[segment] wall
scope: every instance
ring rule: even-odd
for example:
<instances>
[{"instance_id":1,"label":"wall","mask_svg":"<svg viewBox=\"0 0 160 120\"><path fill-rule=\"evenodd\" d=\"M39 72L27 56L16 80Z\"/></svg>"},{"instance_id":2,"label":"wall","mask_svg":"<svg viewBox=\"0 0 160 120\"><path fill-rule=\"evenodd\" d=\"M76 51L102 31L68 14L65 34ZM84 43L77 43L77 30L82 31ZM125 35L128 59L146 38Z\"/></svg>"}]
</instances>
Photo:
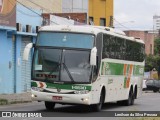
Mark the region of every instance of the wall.
<instances>
[{"instance_id":1,"label":"wall","mask_svg":"<svg viewBox=\"0 0 160 120\"><path fill-rule=\"evenodd\" d=\"M96 25L100 25L100 18L105 18L106 20L106 26L113 26L109 24L113 22L110 18L112 16L113 18L113 0L89 0L89 17L93 17L94 21L93 20L95 26Z\"/></svg>"},{"instance_id":2,"label":"wall","mask_svg":"<svg viewBox=\"0 0 160 120\"><path fill-rule=\"evenodd\" d=\"M7 34L7 30L4 30L0 29L0 59L1 57L0 62L0 93L13 93L14 91L14 87L13 72L13 67L14 63L12 61L12 36L11 36Z\"/></svg>"},{"instance_id":3,"label":"wall","mask_svg":"<svg viewBox=\"0 0 160 120\"><path fill-rule=\"evenodd\" d=\"M21 23L22 25L23 31L21 32L26 32L26 25L31 25L32 27L32 33L36 33L36 26L41 26L42 22L42 17L39 15L41 15L41 11L35 10L30 9L32 10L30 10L26 8L21 5L17 4L17 13L16 15L17 23Z\"/></svg>"},{"instance_id":4,"label":"wall","mask_svg":"<svg viewBox=\"0 0 160 120\"><path fill-rule=\"evenodd\" d=\"M62 0L44 0L46 1L42 0L17 0L28 7L30 7L30 8L38 10L43 12L44 13L61 13L62 11Z\"/></svg>"},{"instance_id":5,"label":"wall","mask_svg":"<svg viewBox=\"0 0 160 120\"><path fill-rule=\"evenodd\" d=\"M153 27L154 31L159 30L160 28L160 16L155 15L154 17L153 15Z\"/></svg>"},{"instance_id":6,"label":"wall","mask_svg":"<svg viewBox=\"0 0 160 120\"><path fill-rule=\"evenodd\" d=\"M17 31L16 36L16 47L15 60L16 62L15 67L16 65L15 69L16 73L15 71L16 87L16 91L14 92L19 93L26 92L24 87L24 81L22 81L22 75L26 73L22 72L23 58L23 51L22 46L24 38L31 40L31 42L35 42L36 40L37 33L36 32L36 26L41 26L42 22L41 11L36 10L32 10L32 11L26 8L21 5L17 4L17 13L16 15L17 19L17 23L20 23L22 26L22 31ZM32 27L32 31L30 32L26 32L26 25L31 25ZM28 63L25 65L30 66ZM26 82L30 82L30 80L29 81ZM27 72L26 74L28 74ZM31 78L27 78L29 79Z\"/></svg>"},{"instance_id":7,"label":"wall","mask_svg":"<svg viewBox=\"0 0 160 120\"><path fill-rule=\"evenodd\" d=\"M1 6L0 15L0 59L0 93L4 93L5 94L10 93L14 93L15 89L14 69L15 68L14 59L14 44L15 38L14 40L14 35L16 28L15 29L16 23L16 13L15 4L15 0L9 0L11 1L4 0L0 0L0 8Z\"/></svg>"},{"instance_id":8,"label":"wall","mask_svg":"<svg viewBox=\"0 0 160 120\"><path fill-rule=\"evenodd\" d=\"M62 13L87 13L88 15L88 0L62 0Z\"/></svg>"},{"instance_id":9,"label":"wall","mask_svg":"<svg viewBox=\"0 0 160 120\"><path fill-rule=\"evenodd\" d=\"M153 33L149 33L146 31L141 31L131 30L129 31L123 31L125 32L127 36L138 38L142 39L145 43L145 52L147 55L150 54L154 54L154 37L155 37Z\"/></svg>"},{"instance_id":10,"label":"wall","mask_svg":"<svg viewBox=\"0 0 160 120\"><path fill-rule=\"evenodd\" d=\"M70 17L70 19L78 22L87 24L87 13L54 13L56 14L52 14L60 17L62 17L66 18Z\"/></svg>"},{"instance_id":11,"label":"wall","mask_svg":"<svg viewBox=\"0 0 160 120\"><path fill-rule=\"evenodd\" d=\"M14 0L0 0L0 25L12 27L15 27L16 25L16 1Z\"/></svg>"}]
</instances>

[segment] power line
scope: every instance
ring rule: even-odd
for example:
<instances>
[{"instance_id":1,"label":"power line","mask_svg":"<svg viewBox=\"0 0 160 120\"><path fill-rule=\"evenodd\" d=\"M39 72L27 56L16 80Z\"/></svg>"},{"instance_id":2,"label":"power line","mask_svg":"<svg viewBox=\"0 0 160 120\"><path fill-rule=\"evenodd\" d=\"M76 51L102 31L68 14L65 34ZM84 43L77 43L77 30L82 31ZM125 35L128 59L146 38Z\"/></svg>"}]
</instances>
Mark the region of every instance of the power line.
<instances>
[{"instance_id":1,"label":"power line","mask_svg":"<svg viewBox=\"0 0 160 120\"><path fill-rule=\"evenodd\" d=\"M42 16L41 15L34 11L29 8L20 2L16 0L14 0L20 4L24 7L36 14L40 16L41 18Z\"/></svg>"},{"instance_id":2,"label":"power line","mask_svg":"<svg viewBox=\"0 0 160 120\"><path fill-rule=\"evenodd\" d=\"M50 10L43 7L44 7L30 0L27 1L30 2L35 5L43 9L45 9L46 11L50 12ZM62 19L64 21L68 23L71 24L70 21L66 21ZM62 17L62 18L65 18L65 17ZM80 23L76 21L77 23ZM56 16L55 14L54 16ZM60 17L59 15L58 17ZM53 1L52 1L53 2ZM51 15L52 15L52 14ZM72 19L71 19L72 20ZM75 21L75 20L74 20Z\"/></svg>"},{"instance_id":3,"label":"power line","mask_svg":"<svg viewBox=\"0 0 160 120\"><path fill-rule=\"evenodd\" d=\"M114 18L113 19L113 20L123 27L129 30L131 29L127 27L122 24Z\"/></svg>"},{"instance_id":4,"label":"power line","mask_svg":"<svg viewBox=\"0 0 160 120\"><path fill-rule=\"evenodd\" d=\"M35 5L40 7L41 9L45 9L46 11L51 12L50 10L34 2L30 0L27 1L30 2Z\"/></svg>"},{"instance_id":5,"label":"power line","mask_svg":"<svg viewBox=\"0 0 160 120\"><path fill-rule=\"evenodd\" d=\"M47 18L46 18L40 14L39 14L25 5L20 2L16 0L15 1L27 9L41 17L45 19L49 19ZM27 15L32 17L36 17L38 16L31 15L24 12L18 9L16 10L25 15ZM45 8L29 0L28 2L30 2L36 5L36 6L40 6L38 7ZM50 22L55 24L59 25L59 24L51 20L49 20ZM70 21L66 21L62 19L64 21L69 23L70 25ZM10 0L8 1L13 5L14 5ZM46 9L46 10L50 11L47 9ZM63 16L63 18L64 18L64 17ZM71 20L72 20L72 19L71 18ZM74 19L74 21L75 21L75 20ZM77 22L77 21L76 20L76 22ZM78 21L78 23L79 23L79 22Z\"/></svg>"},{"instance_id":6,"label":"power line","mask_svg":"<svg viewBox=\"0 0 160 120\"><path fill-rule=\"evenodd\" d=\"M16 0L14 0L29 10L43 18L46 18L42 16L36 12L32 10L20 2ZM54 23L58 25L58 24L53 21L50 20L50 22Z\"/></svg>"}]
</instances>

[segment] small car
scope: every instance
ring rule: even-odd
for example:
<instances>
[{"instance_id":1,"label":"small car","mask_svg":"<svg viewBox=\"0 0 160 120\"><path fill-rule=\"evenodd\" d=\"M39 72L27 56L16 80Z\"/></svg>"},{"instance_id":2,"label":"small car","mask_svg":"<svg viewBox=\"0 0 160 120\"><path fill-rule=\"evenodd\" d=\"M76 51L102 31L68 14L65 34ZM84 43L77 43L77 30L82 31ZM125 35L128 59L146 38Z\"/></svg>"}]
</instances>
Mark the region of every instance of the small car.
<instances>
[{"instance_id":1,"label":"small car","mask_svg":"<svg viewBox=\"0 0 160 120\"><path fill-rule=\"evenodd\" d=\"M145 90L152 90L154 92L158 92L159 91L160 93L160 80L150 79L148 80L146 80L145 84L146 82L146 86Z\"/></svg>"}]
</instances>

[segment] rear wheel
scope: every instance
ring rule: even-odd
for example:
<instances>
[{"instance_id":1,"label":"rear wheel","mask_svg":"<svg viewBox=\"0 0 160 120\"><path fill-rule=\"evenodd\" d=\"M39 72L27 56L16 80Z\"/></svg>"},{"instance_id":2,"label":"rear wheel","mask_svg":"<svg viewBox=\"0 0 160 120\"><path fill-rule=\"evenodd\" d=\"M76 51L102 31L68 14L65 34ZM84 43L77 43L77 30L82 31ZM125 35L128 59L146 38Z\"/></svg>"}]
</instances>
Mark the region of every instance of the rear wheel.
<instances>
[{"instance_id":1,"label":"rear wheel","mask_svg":"<svg viewBox=\"0 0 160 120\"><path fill-rule=\"evenodd\" d=\"M134 104L135 94L134 95L132 88L129 93L128 99L126 100L121 101L117 101L117 104L122 105L124 105L129 106Z\"/></svg>"},{"instance_id":2,"label":"rear wheel","mask_svg":"<svg viewBox=\"0 0 160 120\"><path fill-rule=\"evenodd\" d=\"M45 106L47 110L54 110L55 104L56 103L52 102L45 101Z\"/></svg>"},{"instance_id":3,"label":"rear wheel","mask_svg":"<svg viewBox=\"0 0 160 120\"><path fill-rule=\"evenodd\" d=\"M132 88L129 93L129 95L128 99L124 101L124 104L127 106L133 105L134 103L134 97L135 99L134 94Z\"/></svg>"}]
</instances>

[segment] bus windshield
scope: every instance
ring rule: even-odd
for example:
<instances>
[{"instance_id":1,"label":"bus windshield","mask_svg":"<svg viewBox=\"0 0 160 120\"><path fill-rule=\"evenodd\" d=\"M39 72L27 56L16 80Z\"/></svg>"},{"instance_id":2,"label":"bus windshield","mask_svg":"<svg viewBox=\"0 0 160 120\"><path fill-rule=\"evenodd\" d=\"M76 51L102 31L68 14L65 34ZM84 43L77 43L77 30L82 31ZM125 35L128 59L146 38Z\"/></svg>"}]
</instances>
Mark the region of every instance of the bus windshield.
<instances>
[{"instance_id":1,"label":"bus windshield","mask_svg":"<svg viewBox=\"0 0 160 120\"><path fill-rule=\"evenodd\" d=\"M89 49L93 48L94 40L94 35L90 34L86 34L74 33L69 33L65 32L61 33L57 32L58 33L54 32L50 32L46 31L48 32L41 32L39 33L36 45L39 46L46 46L63 47L80 48Z\"/></svg>"},{"instance_id":2,"label":"bus windshield","mask_svg":"<svg viewBox=\"0 0 160 120\"><path fill-rule=\"evenodd\" d=\"M85 50L67 49L59 49L51 48L39 47L35 49L34 59L32 71L32 79L48 82L60 82L79 83L88 83L90 82L91 72L91 67L89 63L90 54L90 50Z\"/></svg>"}]
</instances>

